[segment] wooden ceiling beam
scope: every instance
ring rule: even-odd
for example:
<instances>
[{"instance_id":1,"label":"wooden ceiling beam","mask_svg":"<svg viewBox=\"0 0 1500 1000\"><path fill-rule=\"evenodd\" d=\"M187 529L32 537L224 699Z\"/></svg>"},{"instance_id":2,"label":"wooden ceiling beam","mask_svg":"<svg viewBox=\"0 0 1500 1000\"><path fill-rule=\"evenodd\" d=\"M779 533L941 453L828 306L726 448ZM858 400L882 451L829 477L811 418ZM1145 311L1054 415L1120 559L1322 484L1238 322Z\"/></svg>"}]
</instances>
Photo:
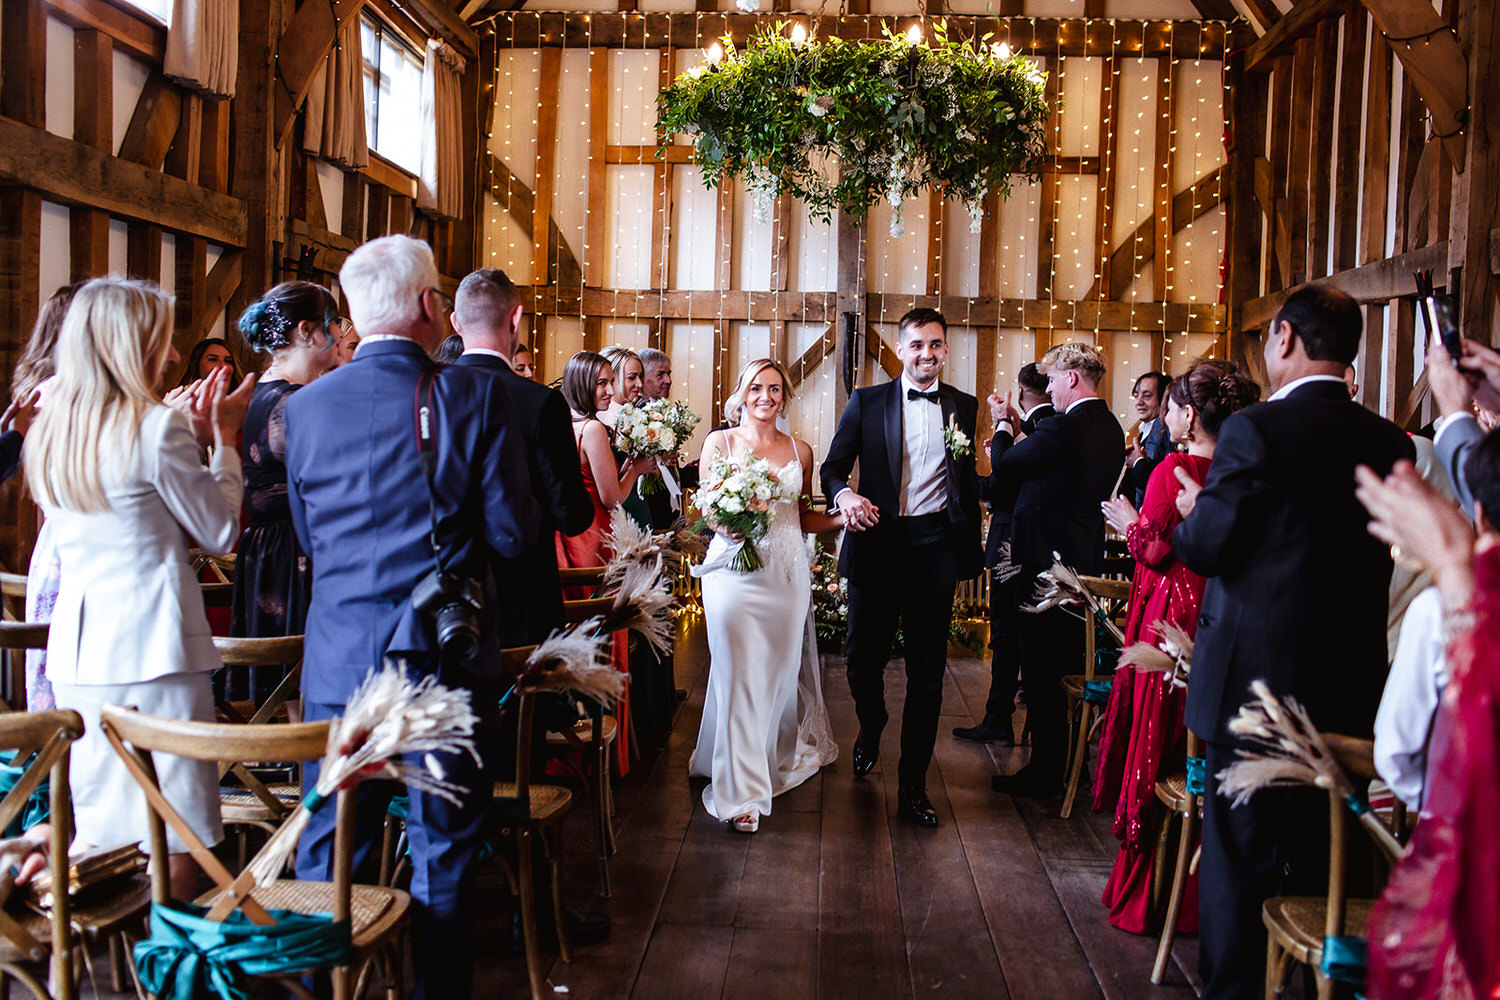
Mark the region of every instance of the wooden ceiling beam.
<instances>
[{"instance_id":1,"label":"wooden ceiling beam","mask_svg":"<svg viewBox=\"0 0 1500 1000\"><path fill-rule=\"evenodd\" d=\"M1378 30L1401 61L1415 88L1431 115L1434 134L1442 139L1455 170L1463 172L1465 160L1465 138L1463 132L1470 104L1468 84L1468 61L1446 19L1425 0L1361 0L1372 16Z\"/></svg>"},{"instance_id":2,"label":"wooden ceiling beam","mask_svg":"<svg viewBox=\"0 0 1500 1000\"><path fill-rule=\"evenodd\" d=\"M1311 37L1320 21L1327 17L1343 13L1345 6L1343 0L1301 0L1284 15L1255 42L1246 51L1245 68L1247 72L1266 71L1272 67L1268 63L1276 57L1290 52L1295 42L1304 37Z\"/></svg>"},{"instance_id":3,"label":"wooden ceiling beam","mask_svg":"<svg viewBox=\"0 0 1500 1000\"><path fill-rule=\"evenodd\" d=\"M273 134L277 148L282 145L290 132L297 108L301 106L315 73L320 71L340 29L363 8L366 0L306 0L296 12L281 34L276 47L276 72L280 85L276 89Z\"/></svg>"},{"instance_id":4,"label":"wooden ceiling beam","mask_svg":"<svg viewBox=\"0 0 1500 1000\"><path fill-rule=\"evenodd\" d=\"M1251 27L1257 36L1264 35L1280 18L1280 12L1273 0L1229 0L1240 15Z\"/></svg>"}]
</instances>

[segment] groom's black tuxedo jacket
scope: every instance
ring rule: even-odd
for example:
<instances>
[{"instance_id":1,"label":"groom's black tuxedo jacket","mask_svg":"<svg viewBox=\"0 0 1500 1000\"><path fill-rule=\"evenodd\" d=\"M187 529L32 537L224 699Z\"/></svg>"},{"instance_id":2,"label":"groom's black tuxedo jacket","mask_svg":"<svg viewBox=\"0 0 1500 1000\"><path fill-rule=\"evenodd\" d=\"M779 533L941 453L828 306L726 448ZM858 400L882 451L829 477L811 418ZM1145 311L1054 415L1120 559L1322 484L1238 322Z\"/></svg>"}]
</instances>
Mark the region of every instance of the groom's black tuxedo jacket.
<instances>
[{"instance_id":1,"label":"groom's black tuxedo jacket","mask_svg":"<svg viewBox=\"0 0 1500 1000\"><path fill-rule=\"evenodd\" d=\"M857 491L879 509L880 521L866 531L846 533L841 547L839 571L855 583L865 582L884 572L897 538L904 445L902 383L899 377L885 384L855 389L844 411L819 473L824 492L830 503L849 483L856 461L860 467ZM983 555L980 543L980 513L973 453L957 459L945 446L945 470L948 488L947 514L951 525L959 579L971 578L983 570ZM938 388L944 428L952 421L973 441L978 405L976 398L940 381Z\"/></svg>"},{"instance_id":2,"label":"groom's black tuxedo jacket","mask_svg":"<svg viewBox=\"0 0 1500 1000\"><path fill-rule=\"evenodd\" d=\"M1098 574L1103 560L1104 521L1100 508L1122 470L1125 454L1124 431L1104 400L1090 398L1037 424L1031 433L1016 443L1010 433L998 428L992 442L992 472L982 485L987 496L1002 495L1005 489L1018 489L1010 524L1011 560L1018 565L1050 567L1055 551L1064 563L1080 573Z\"/></svg>"},{"instance_id":3,"label":"groom's black tuxedo jacket","mask_svg":"<svg viewBox=\"0 0 1500 1000\"><path fill-rule=\"evenodd\" d=\"M1249 697L1250 681L1263 678L1277 695L1297 697L1320 729L1369 739L1387 672L1386 622L1391 561L1388 548L1367 533L1368 516L1354 494L1354 469L1364 463L1384 477L1398 458L1412 459L1414 449L1402 429L1350 400L1342 381L1317 381L1300 386L1284 399L1257 404L1231 416L1222 426L1208 476L1193 512L1173 533L1173 552L1189 569L1210 578L1202 602L1186 708L1186 724L1206 741L1232 743L1226 724Z\"/></svg>"}]
</instances>

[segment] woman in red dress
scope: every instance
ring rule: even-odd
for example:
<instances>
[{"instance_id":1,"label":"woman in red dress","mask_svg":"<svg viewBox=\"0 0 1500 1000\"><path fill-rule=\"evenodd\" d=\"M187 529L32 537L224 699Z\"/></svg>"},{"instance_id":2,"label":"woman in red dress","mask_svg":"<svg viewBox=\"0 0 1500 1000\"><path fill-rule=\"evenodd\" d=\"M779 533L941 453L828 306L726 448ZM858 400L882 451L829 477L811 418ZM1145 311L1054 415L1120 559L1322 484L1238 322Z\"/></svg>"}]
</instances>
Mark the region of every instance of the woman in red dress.
<instances>
[{"instance_id":1,"label":"woman in red dress","mask_svg":"<svg viewBox=\"0 0 1500 1000\"><path fill-rule=\"evenodd\" d=\"M613 372L608 360L595 352L580 352L568 360L562 379L562 393L572 412L572 424L583 480L594 504L594 520L583 533L570 537L559 532L555 535L557 560L559 567L591 567L604 565L608 561L611 530L609 511L623 501L640 475L655 469L654 460L639 461L628 458L623 466L617 464L611 445L611 431L599 420L598 413L609 406L613 397ZM620 776L628 774L628 749L629 689L622 696L617 718L620 730L616 743ZM628 673L628 647L625 633L614 634L612 660L617 669ZM573 600L593 597L593 587L564 587L564 597Z\"/></svg>"},{"instance_id":2,"label":"woman in red dress","mask_svg":"<svg viewBox=\"0 0 1500 1000\"><path fill-rule=\"evenodd\" d=\"M1125 636L1126 643L1158 641L1157 622L1166 621L1193 635L1206 581L1174 558L1171 535L1181 520L1175 503L1184 476L1201 485L1205 481L1220 427L1233 412L1259 400L1260 388L1228 362L1203 360L1169 386L1166 422L1173 442L1186 450L1170 453L1151 473L1139 513L1122 497L1102 504L1108 524L1123 535L1136 564ZM1185 757L1184 690L1166 674L1116 670L1107 706L1094 785L1094 809L1115 809L1113 831L1122 843L1103 896L1111 925L1136 933L1151 933L1150 897L1154 840L1162 820L1154 789L1158 777L1182 769ZM1196 931L1196 885L1192 883L1178 924L1181 931Z\"/></svg>"}]
</instances>

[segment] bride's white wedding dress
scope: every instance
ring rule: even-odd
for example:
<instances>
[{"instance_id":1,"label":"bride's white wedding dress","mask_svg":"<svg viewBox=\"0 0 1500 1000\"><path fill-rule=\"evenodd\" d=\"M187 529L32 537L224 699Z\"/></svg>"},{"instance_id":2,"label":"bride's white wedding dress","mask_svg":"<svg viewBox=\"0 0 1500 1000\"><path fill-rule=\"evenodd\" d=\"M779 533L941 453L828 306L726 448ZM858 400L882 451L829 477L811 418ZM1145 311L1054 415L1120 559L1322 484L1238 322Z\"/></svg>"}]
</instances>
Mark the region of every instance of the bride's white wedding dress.
<instances>
[{"instance_id":1,"label":"bride's white wedding dress","mask_svg":"<svg viewBox=\"0 0 1500 1000\"><path fill-rule=\"evenodd\" d=\"M811 581L808 553L795 501L774 504L769 531L757 545L765 566L750 573L733 571L727 565L740 546L716 534L696 575L700 576L711 660L708 686L697 745L689 766L690 774L711 778L701 797L709 814L724 821L744 815L769 815L773 797L802 783L838 756L822 695L819 663L811 610ZM795 459L779 471L783 481L802 483L801 463Z\"/></svg>"}]
</instances>

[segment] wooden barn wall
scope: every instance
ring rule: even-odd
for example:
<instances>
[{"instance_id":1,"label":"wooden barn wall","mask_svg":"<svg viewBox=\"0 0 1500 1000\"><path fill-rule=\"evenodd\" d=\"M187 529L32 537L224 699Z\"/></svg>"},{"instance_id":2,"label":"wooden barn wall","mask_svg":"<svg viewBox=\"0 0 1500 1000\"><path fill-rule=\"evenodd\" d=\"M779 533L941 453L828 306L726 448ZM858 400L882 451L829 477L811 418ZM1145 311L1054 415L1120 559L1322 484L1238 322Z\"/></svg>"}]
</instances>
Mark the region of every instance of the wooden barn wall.
<instances>
[{"instance_id":1,"label":"wooden barn wall","mask_svg":"<svg viewBox=\"0 0 1500 1000\"><path fill-rule=\"evenodd\" d=\"M803 205L779 198L767 221L758 221L743 185L707 190L681 137L661 160L656 156L655 105L659 89L703 59L702 48L727 31L739 40L766 17L698 12L630 13L522 12L497 16L484 42L498 100L488 121L490 159L480 257L528 286L542 374L552 380L575 351L614 344L665 349L673 358L675 392L716 422L742 364L765 355L787 362L797 383L791 411L794 430L822 450L842 406L840 316L853 301L863 313L866 350L858 384L883 380L896 364L891 347L898 317L914 305L939 305L951 323L947 380L979 395L1013 386L1017 370L1056 343L1078 338L1104 347L1112 367L1106 394L1122 421L1133 422L1128 391L1135 375L1154 368L1180 369L1190 358L1212 352L1228 328L1221 279L1225 235L1224 56L1230 33L1220 22L1115 18L949 17L950 32L990 32L1040 62L1063 109L1048 124L1050 155L1038 182L1017 181L1008 200L993 199L976 233L965 207L921 195L904 205L905 235L891 237L891 209L878 204L864 227L814 222ZM824 16L821 32L867 38L888 21L904 32L911 18Z\"/></svg>"}]
</instances>

